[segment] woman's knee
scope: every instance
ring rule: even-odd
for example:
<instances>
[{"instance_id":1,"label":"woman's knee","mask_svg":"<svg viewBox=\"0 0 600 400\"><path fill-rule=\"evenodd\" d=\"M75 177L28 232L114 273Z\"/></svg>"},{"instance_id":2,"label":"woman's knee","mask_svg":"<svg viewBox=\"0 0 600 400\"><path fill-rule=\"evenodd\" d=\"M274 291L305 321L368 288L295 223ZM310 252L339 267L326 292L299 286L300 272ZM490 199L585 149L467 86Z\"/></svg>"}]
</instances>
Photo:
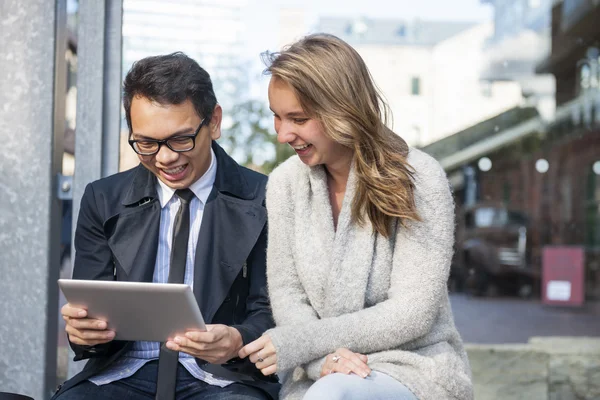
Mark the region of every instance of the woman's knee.
<instances>
[{"instance_id":1,"label":"woman's knee","mask_svg":"<svg viewBox=\"0 0 600 400\"><path fill-rule=\"evenodd\" d=\"M321 399L342 400L360 399L401 400L417 400L413 393L403 384L387 375L374 371L369 377L364 379L356 375L347 375L339 373L335 373L322 378L315 382L306 393L303 400L317 400Z\"/></svg>"},{"instance_id":2,"label":"woman's knee","mask_svg":"<svg viewBox=\"0 0 600 400\"><path fill-rule=\"evenodd\" d=\"M348 399L354 385L352 385L353 378L362 379L357 376L352 377L352 376L339 373L333 373L335 374L328 375L318 380L312 385L303 398L303 400L317 400L322 399L339 400Z\"/></svg>"}]
</instances>

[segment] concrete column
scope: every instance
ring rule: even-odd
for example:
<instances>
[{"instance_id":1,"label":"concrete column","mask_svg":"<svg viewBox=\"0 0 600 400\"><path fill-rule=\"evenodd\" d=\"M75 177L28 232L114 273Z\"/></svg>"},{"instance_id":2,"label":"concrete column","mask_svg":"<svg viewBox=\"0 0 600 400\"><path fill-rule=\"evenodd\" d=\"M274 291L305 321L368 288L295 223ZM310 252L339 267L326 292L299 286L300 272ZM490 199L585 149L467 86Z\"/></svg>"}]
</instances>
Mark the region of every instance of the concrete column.
<instances>
[{"instance_id":1,"label":"concrete column","mask_svg":"<svg viewBox=\"0 0 600 400\"><path fill-rule=\"evenodd\" d=\"M56 352L57 348L58 292L56 283L59 266L61 202L57 198L57 174L61 172L65 113L64 109L66 80L65 58L66 0L1 0L0 6L0 138L2 149L0 160L0 289L0 390L24 394L37 399L47 399L56 385Z\"/></svg>"}]
</instances>

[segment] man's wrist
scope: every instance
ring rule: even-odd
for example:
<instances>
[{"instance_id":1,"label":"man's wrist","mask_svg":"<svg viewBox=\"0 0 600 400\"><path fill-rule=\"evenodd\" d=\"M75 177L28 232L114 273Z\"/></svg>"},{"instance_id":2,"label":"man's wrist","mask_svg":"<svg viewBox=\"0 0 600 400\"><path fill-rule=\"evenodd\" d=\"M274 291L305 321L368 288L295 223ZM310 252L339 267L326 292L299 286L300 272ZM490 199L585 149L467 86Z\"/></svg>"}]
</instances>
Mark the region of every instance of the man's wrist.
<instances>
[{"instance_id":1,"label":"man's wrist","mask_svg":"<svg viewBox=\"0 0 600 400\"><path fill-rule=\"evenodd\" d=\"M239 351L244 345L242 336L240 332L236 328L229 326L228 325L229 332L230 330L230 335L232 342L232 351L233 355L232 358L237 357L237 355Z\"/></svg>"}]
</instances>

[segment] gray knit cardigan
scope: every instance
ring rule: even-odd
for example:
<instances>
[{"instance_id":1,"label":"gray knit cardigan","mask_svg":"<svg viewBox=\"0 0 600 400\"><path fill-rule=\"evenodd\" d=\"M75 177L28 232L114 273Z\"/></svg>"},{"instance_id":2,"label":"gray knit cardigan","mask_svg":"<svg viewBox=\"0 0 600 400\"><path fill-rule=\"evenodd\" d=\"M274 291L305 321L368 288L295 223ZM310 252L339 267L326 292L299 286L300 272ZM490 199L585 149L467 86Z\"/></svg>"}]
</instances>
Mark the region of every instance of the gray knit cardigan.
<instances>
[{"instance_id":1,"label":"gray knit cardigan","mask_svg":"<svg viewBox=\"0 0 600 400\"><path fill-rule=\"evenodd\" d=\"M268 332L276 348L278 372L283 382L281 399L301 399L312 383L318 379L325 356L341 346L368 356L368 364L374 370L390 375L408 387L419 400L472 399L473 395L469 363L460 338L454 324L446 286L453 249L454 233L454 205L444 171L434 159L419 150L411 149L407 160L415 171L415 200L422 222L409 222L407 229L397 225L390 239L373 233L371 225L359 226L351 221L351 201L356 189L355 169L351 169L341 212L335 229L328 195L326 173L322 166L308 167L294 155L271 173L267 189L267 203L269 223L267 259L268 286L276 327Z\"/></svg>"}]
</instances>

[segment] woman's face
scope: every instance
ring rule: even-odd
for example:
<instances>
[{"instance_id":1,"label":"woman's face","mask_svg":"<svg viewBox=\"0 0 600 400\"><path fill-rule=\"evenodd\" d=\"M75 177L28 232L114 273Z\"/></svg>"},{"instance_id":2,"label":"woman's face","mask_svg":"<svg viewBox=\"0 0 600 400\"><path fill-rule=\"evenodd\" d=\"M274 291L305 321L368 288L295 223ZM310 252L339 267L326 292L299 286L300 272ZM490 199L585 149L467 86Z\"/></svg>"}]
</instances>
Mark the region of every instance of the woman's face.
<instances>
[{"instance_id":1,"label":"woman's face","mask_svg":"<svg viewBox=\"0 0 600 400\"><path fill-rule=\"evenodd\" d=\"M309 117L302 108L294 91L289 84L278 78L272 77L270 81L268 92L270 107L274 114L274 124L278 140L282 144L286 143L292 146L302 161L309 166L314 166L322 164L328 167L332 167L350 164L352 155L350 149L334 141L326 136L322 124L317 120Z\"/></svg>"}]
</instances>

